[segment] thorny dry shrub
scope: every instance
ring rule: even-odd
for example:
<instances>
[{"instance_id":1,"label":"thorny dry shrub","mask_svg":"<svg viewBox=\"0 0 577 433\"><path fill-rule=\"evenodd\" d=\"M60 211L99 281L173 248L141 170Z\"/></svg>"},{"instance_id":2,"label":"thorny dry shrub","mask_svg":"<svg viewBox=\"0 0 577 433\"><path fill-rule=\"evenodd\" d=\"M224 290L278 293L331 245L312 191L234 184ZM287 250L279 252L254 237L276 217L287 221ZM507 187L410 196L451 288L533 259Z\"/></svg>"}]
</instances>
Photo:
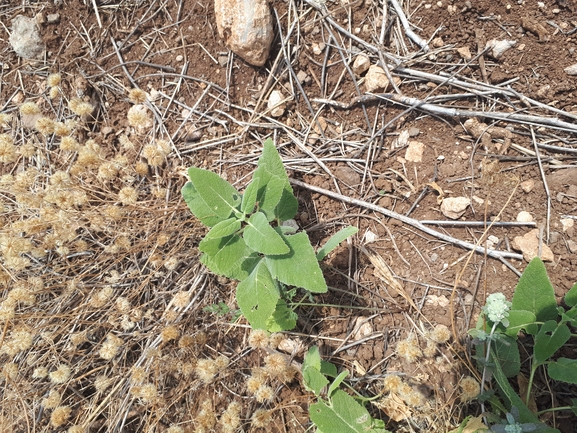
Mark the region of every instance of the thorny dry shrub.
<instances>
[{"instance_id":1,"label":"thorny dry shrub","mask_svg":"<svg viewBox=\"0 0 577 433\"><path fill-rule=\"evenodd\" d=\"M242 424L246 430L265 426L274 418L269 406L281 384L292 382L296 371L282 358L262 355L265 364L257 390L249 394L244 384L252 368L239 362L246 329L233 329L223 338L215 334L209 316L197 307L202 296L204 306L214 300L205 288L209 282L193 251L201 236L179 195L185 172L168 139L157 137L144 91L131 91L125 101L127 117L114 128L104 128L106 113L91 101L65 95L66 76L51 74L44 94L23 96L19 104L11 102L0 115L0 395L0 431L53 431L54 427L71 432L102 431L174 432L219 430L232 433ZM207 345L208 334L224 344L216 349Z\"/></svg>"}]
</instances>

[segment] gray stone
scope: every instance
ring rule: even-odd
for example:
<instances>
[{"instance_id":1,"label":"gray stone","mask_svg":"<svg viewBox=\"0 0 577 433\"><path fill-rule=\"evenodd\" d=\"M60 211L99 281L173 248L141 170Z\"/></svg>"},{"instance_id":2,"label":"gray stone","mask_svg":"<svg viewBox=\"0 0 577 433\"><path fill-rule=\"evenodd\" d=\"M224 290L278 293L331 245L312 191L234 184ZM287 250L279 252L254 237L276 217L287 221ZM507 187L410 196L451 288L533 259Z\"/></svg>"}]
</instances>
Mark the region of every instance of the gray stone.
<instances>
[{"instance_id":1,"label":"gray stone","mask_svg":"<svg viewBox=\"0 0 577 433\"><path fill-rule=\"evenodd\" d=\"M263 66L268 57L274 35L271 15L269 6L266 0L215 0L215 8L216 22L219 34L229 49L249 63L256 66Z\"/></svg>"},{"instance_id":2,"label":"gray stone","mask_svg":"<svg viewBox=\"0 0 577 433\"><path fill-rule=\"evenodd\" d=\"M52 14L48 14L46 17L46 19L47 23L51 24L55 24L60 22L60 15L59 13L56 13Z\"/></svg>"},{"instance_id":3,"label":"gray stone","mask_svg":"<svg viewBox=\"0 0 577 433\"><path fill-rule=\"evenodd\" d=\"M36 18L29 18L18 14L12 21L12 32L10 35L9 41L12 47L18 56L28 59L42 59L45 51L45 45L39 33Z\"/></svg>"}]
</instances>

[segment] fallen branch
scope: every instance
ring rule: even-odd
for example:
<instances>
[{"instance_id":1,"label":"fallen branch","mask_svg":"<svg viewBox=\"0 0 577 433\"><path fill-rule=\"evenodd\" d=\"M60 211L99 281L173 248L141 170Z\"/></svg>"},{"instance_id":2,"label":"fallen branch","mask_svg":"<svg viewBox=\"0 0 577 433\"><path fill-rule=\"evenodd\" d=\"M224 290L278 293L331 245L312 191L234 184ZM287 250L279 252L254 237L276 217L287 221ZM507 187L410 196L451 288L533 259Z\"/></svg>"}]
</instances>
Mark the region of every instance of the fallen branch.
<instances>
[{"instance_id":1,"label":"fallen branch","mask_svg":"<svg viewBox=\"0 0 577 433\"><path fill-rule=\"evenodd\" d=\"M468 242L460 240L432 229L426 226L419 221L402 215L395 212L368 202L348 197L322 188L310 185L294 179L289 179L292 184L306 189L315 192L331 197L349 204L366 208L382 214L390 218L394 218L423 232L439 239L459 246L466 249L473 250L478 253L483 254L498 259L509 258L522 260L523 256L520 254L484 248Z\"/></svg>"}]
</instances>

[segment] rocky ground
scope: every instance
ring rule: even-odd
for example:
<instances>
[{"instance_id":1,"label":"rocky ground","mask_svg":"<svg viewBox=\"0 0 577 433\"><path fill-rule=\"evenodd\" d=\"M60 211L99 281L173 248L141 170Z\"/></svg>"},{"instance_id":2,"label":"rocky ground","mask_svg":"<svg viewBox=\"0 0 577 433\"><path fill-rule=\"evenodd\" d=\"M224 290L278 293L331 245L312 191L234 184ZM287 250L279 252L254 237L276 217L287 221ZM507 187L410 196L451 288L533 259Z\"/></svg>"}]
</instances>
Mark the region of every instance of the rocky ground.
<instances>
[{"instance_id":1,"label":"rocky ground","mask_svg":"<svg viewBox=\"0 0 577 433\"><path fill-rule=\"evenodd\" d=\"M271 1L273 40L269 54L251 64L225 46L234 32L219 34L213 2L207 0L93 1L9 1L0 4L0 146L0 196L5 211L0 215L0 303L2 384L0 410L1 431L227 431L236 421L239 431L305 432L310 426L307 407L312 400L295 371L309 346L318 345L324 358L351 372L351 386L368 397L386 392L369 409L393 431L450 431L468 414L479 414L479 406L463 397L462 378L476 375L466 337L489 293L502 292L509 298L529 258L541 253L559 299L577 280L577 243L574 227L577 211L576 124L577 84L572 68L577 62L577 13L573 1L470 1L406 2L400 6L417 38L410 39L392 4L370 0L318 3ZM274 138L300 201L297 221L316 247L345 224L358 227L360 232L330 255L323 267L330 291L299 307L298 328L274 337L271 345L256 344L245 321L236 317L235 283L208 273L198 261L198 243L207 231L189 213L179 194L190 165L213 170L243 191L268 136ZM24 49L10 35L25 22L26 16L39 35ZM398 377L420 396L412 401L387 389L389 377ZM280 353L293 375L275 377L262 375ZM439 324L450 330L451 339L426 350L428 337ZM563 414L545 420L565 432L574 431L575 417ZM419 357L406 357L397 342L409 340L423 348ZM552 399L546 383L539 383L537 404L550 408ZM271 394L255 393L253 378L264 379ZM563 405L568 394L553 394L554 404ZM471 254L471 243L482 250Z\"/></svg>"}]
</instances>

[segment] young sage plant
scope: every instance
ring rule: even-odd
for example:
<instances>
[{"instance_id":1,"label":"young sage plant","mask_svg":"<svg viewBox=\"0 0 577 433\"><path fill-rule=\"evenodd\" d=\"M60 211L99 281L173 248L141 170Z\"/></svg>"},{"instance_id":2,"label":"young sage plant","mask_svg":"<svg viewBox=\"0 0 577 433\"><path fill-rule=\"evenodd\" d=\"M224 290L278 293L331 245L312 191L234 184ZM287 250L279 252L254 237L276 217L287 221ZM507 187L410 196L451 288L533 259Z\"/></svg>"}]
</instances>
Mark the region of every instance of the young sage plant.
<instances>
[{"instance_id":1,"label":"young sage plant","mask_svg":"<svg viewBox=\"0 0 577 433\"><path fill-rule=\"evenodd\" d=\"M190 181L183 186L182 194L192 213L210 229L199 245L199 250L203 253L200 259L212 272L239 281L236 293L237 302L241 311L253 328L274 331L293 329L296 324L296 315L290 305L290 294L295 292L287 290L288 286L302 288L312 293L323 293L327 291L327 285L318 262L341 242L356 232L356 228L346 227L334 235L325 246L315 253L306 233L297 231L289 222L297 213L298 201L294 195L281 159L272 140L268 139L264 144L263 151L252 179L242 195L229 183L211 171L193 167L188 170Z\"/></svg>"},{"instance_id":2,"label":"young sage plant","mask_svg":"<svg viewBox=\"0 0 577 433\"><path fill-rule=\"evenodd\" d=\"M577 414L577 398L571 399L571 405L547 409L536 413L530 409L533 396L532 391L535 375L539 369L543 369L543 376L553 380L577 385L577 359L562 357L551 359L571 338L576 336L574 330L577 325L577 283L564 296L565 307L558 306L553 289L542 260L536 257L529 264L520 278L511 302L507 301L504 295L500 293L489 295L476 328L469 333L475 338L477 353L477 361L482 372L481 389L484 389L484 383L492 375L496 382L499 398L488 391L481 395L481 401L488 401L493 409L494 419L487 418L492 425L491 430L497 432L523 432L527 431L558 432L542 423L539 418L542 413L557 410L570 410ZM533 341L531 357L527 389L519 395L509 382L509 378L518 377L521 371L521 364L518 340L520 332L532 337Z\"/></svg>"}]
</instances>

